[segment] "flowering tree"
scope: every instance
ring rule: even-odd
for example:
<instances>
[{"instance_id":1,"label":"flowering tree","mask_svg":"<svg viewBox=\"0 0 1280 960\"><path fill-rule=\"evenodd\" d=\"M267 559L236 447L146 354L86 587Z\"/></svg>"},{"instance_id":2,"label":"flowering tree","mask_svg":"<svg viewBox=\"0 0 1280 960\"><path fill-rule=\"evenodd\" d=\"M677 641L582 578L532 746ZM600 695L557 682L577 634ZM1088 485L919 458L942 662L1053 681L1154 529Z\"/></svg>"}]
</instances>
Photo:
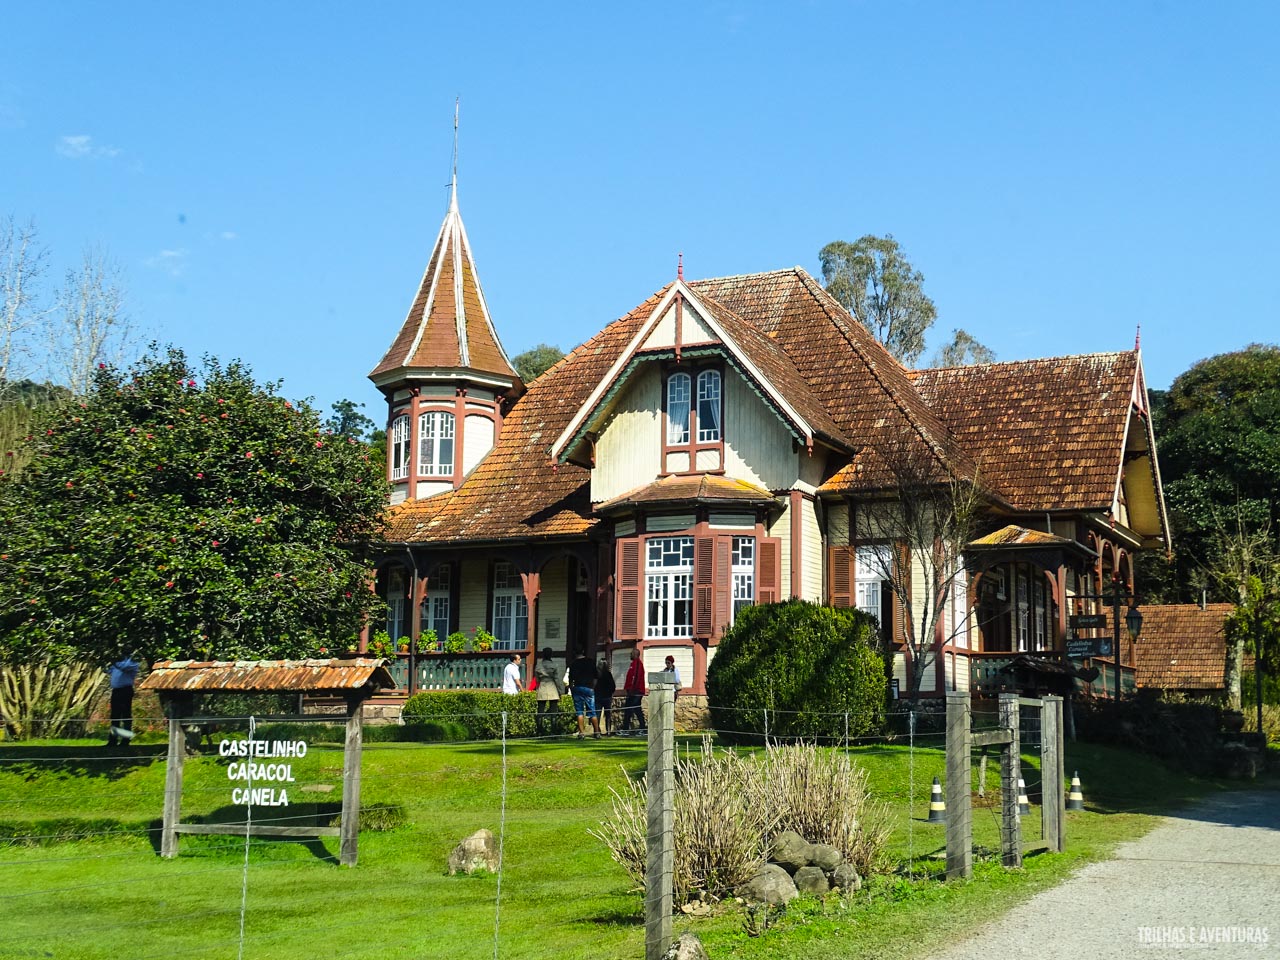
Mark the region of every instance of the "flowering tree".
<instances>
[{"instance_id":1,"label":"flowering tree","mask_svg":"<svg viewBox=\"0 0 1280 960\"><path fill-rule=\"evenodd\" d=\"M126 371L100 364L88 395L47 411L26 441L32 460L17 478L0 477L0 660L72 657L102 664L132 652L142 658L247 658L300 656L349 642L379 602L368 587L367 548L378 532L387 497L380 464L372 461L362 443L324 431L314 409L279 397L276 384L259 385L238 361L224 366L207 357L198 371L179 350L154 352Z\"/></svg>"}]
</instances>

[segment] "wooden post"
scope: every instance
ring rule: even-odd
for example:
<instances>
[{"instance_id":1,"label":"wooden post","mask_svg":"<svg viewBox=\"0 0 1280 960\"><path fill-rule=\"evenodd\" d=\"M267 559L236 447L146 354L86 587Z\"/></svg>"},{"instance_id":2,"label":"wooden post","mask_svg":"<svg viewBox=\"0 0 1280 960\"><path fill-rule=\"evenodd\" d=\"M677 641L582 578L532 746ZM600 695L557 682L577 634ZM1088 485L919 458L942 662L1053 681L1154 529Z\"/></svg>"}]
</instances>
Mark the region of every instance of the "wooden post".
<instances>
[{"instance_id":1,"label":"wooden post","mask_svg":"<svg viewBox=\"0 0 1280 960\"><path fill-rule=\"evenodd\" d=\"M648 764L647 855L644 892L645 912L645 960L660 960L668 952L672 939L674 852L674 723L675 673L663 671L649 674Z\"/></svg>"},{"instance_id":2,"label":"wooden post","mask_svg":"<svg viewBox=\"0 0 1280 960\"><path fill-rule=\"evenodd\" d=\"M1003 746L1001 769L1002 803L1001 829L1002 847L1002 861L1005 867L1018 867L1022 866L1021 829L1018 799L1018 782L1020 771L1019 698L1016 694L1002 693L999 697L999 724L1011 734L1010 741Z\"/></svg>"},{"instance_id":3,"label":"wooden post","mask_svg":"<svg viewBox=\"0 0 1280 960\"><path fill-rule=\"evenodd\" d=\"M948 880L969 878L972 874L972 831L970 786L971 772L971 703L969 691L946 692L946 839L947 861L946 875Z\"/></svg>"},{"instance_id":4,"label":"wooden post","mask_svg":"<svg viewBox=\"0 0 1280 960\"><path fill-rule=\"evenodd\" d=\"M1042 711L1042 744L1041 767L1042 795L1042 832L1049 845L1050 852L1062 852L1065 848L1065 807L1062 715L1064 701L1058 696L1044 696Z\"/></svg>"},{"instance_id":5,"label":"wooden post","mask_svg":"<svg viewBox=\"0 0 1280 960\"><path fill-rule=\"evenodd\" d=\"M167 858L177 857L178 849L178 834L177 829L181 815L181 799L185 750L185 737L181 722L183 713L189 712L187 698L175 697L169 701L170 709L168 750L166 760L166 773L161 844L161 856Z\"/></svg>"},{"instance_id":6,"label":"wooden post","mask_svg":"<svg viewBox=\"0 0 1280 960\"><path fill-rule=\"evenodd\" d=\"M362 738L363 700L352 696L347 703L347 720L344 753L342 809L340 823L340 864L347 866L356 866L358 851L358 837L361 802L360 789Z\"/></svg>"}]
</instances>

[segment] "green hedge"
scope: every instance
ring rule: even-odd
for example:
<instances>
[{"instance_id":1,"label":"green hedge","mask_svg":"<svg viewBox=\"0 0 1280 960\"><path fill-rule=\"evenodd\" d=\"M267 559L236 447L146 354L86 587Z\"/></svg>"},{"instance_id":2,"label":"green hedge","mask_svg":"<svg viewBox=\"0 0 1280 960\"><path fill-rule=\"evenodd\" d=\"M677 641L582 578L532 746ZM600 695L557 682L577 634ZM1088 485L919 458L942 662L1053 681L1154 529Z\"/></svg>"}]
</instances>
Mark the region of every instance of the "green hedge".
<instances>
[{"instance_id":1,"label":"green hedge","mask_svg":"<svg viewBox=\"0 0 1280 960\"><path fill-rule=\"evenodd\" d=\"M738 613L734 624L720 641L708 672L706 684L713 726L729 741L757 742L765 730L765 707L769 708L768 733L782 737L841 738L846 735L845 714L848 718L847 735L853 737L879 731L883 722L887 688L885 663L875 619L855 609L838 609L795 600L784 603L749 607Z\"/></svg>"},{"instance_id":2,"label":"green hedge","mask_svg":"<svg viewBox=\"0 0 1280 960\"><path fill-rule=\"evenodd\" d=\"M364 724L362 733L363 741L370 743L395 742L436 742L468 740L468 731L464 725L454 722L436 722L420 722ZM345 740L345 725L333 723L276 722L257 725L256 735L259 739L302 740L310 744L343 744Z\"/></svg>"},{"instance_id":3,"label":"green hedge","mask_svg":"<svg viewBox=\"0 0 1280 960\"><path fill-rule=\"evenodd\" d=\"M458 724L465 728L468 737L474 739L492 739L500 737L502 729L502 712L508 713L507 736L512 737L526 737L535 735L536 692L523 692L513 695L490 691L429 691L416 694L407 699L401 714L406 724L423 723ZM558 716L553 718L551 733L566 733L576 728L571 697L565 696L560 699Z\"/></svg>"}]
</instances>

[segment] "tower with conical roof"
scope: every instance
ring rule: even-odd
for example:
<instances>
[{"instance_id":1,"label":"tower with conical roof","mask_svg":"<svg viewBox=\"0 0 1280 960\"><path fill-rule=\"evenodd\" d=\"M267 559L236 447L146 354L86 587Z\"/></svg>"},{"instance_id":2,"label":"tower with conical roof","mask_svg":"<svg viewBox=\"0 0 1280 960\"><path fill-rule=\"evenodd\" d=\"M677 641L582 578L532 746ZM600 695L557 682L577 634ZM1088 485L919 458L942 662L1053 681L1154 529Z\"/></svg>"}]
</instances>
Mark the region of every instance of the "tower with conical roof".
<instances>
[{"instance_id":1,"label":"tower with conical roof","mask_svg":"<svg viewBox=\"0 0 1280 960\"><path fill-rule=\"evenodd\" d=\"M388 351L368 376L387 398L388 479L392 485L391 503L431 496L457 488L495 444L501 430L504 406L523 391L523 381L513 368L499 340L482 291L467 234L459 212L455 167L448 209L409 313Z\"/></svg>"}]
</instances>

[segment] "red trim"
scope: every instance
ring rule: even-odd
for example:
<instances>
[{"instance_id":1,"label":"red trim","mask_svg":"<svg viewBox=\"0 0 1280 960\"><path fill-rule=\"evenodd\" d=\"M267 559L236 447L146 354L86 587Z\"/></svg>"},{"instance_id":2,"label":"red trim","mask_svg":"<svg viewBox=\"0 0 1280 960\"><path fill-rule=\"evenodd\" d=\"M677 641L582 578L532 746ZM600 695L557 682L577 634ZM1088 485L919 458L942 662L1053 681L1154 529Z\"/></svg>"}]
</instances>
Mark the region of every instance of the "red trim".
<instances>
[{"instance_id":1,"label":"red trim","mask_svg":"<svg viewBox=\"0 0 1280 960\"><path fill-rule=\"evenodd\" d=\"M790 490L789 495L790 519L790 594L792 598L801 598L803 585L802 575L803 539L802 507L803 495L800 490Z\"/></svg>"}]
</instances>

